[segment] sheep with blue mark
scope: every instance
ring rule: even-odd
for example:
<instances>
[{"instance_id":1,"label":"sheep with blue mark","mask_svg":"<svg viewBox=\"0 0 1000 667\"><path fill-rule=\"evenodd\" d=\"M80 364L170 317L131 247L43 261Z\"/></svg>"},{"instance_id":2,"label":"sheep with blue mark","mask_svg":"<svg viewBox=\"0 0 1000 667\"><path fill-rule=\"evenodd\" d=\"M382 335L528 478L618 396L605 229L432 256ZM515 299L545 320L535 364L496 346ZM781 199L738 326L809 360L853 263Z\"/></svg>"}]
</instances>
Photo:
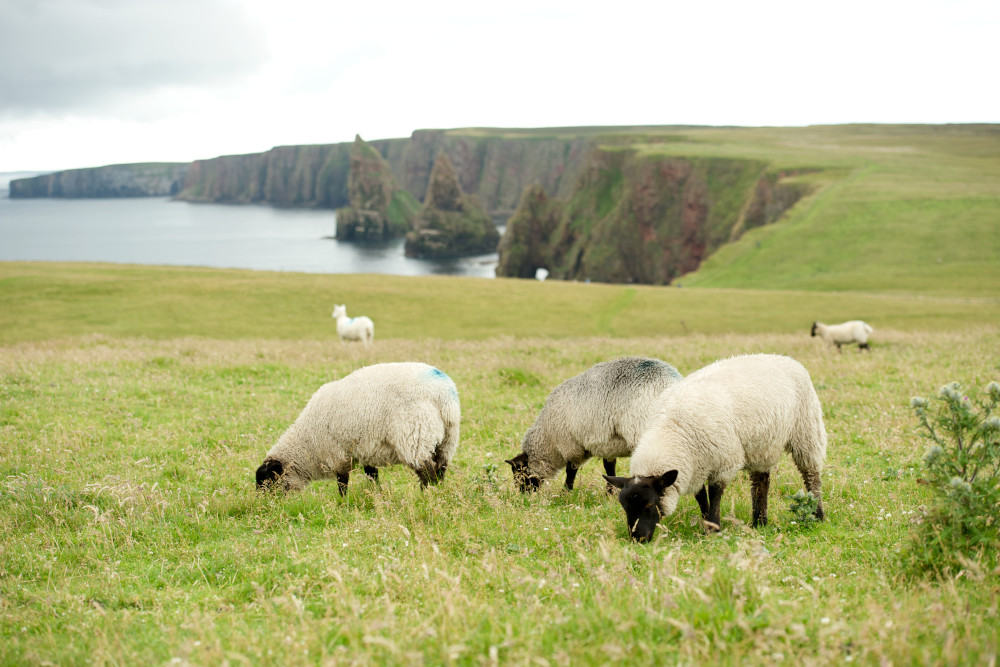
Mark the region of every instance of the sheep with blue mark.
<instances>
[{"instance_id":1,"label":"sheep with blue mark","mask_svg":"<svg viewBox=\"0 0 1000 667\"><path fill-rule=\"evenodd\" d=\"M441 481L459 443L460 405L456 385L445 373L424 363L407 362L377 364L359 369L341 379L325 384L316 391L298 417L268 452L255 474L258 487L275 486L289 490L297 490L316 480L336 477L341 495L346 493L350 472L355 465L361 465L369 476L377 481L379 467L402 463L415 471L423 487Z\"/></svg>"},{"instance_id":2,"label":"sheep with blue mark","mask_svg":"<svg viewBox=\"0 0 1000 667\"><path fill-rule=\"evenodd\" d=\"M365 316L347 317L346 305L335 305L332 316L336 321L337 332L341 340L356 341L362 341L366 348L372 344L374 337L374 325L372 320Z\"/></svg>"},{"instance_id":3,"label":"sheep with blue mark","mask_svg":"<svg viewBox=\"0 0 1000 667\"><path fill-rule=\"evenodd\" d=\"M819 401L807 370L796 360L780 355L756 354L720 360L687 376L662 394L631 459L631 477L605 477L609 483L620 489L619 500L625 511L629 534L637 541L650 541L660 520L674 513L681 495L695 495L705 522L714 530L721 526L721 499L726 486L744 469L750 472L753 526L767 525L767 499L771 470L778 464L783 452L789 452L806 485L818 501L815 516L822 520L821 472L827 447L827 437Z\"/></svg>"},{"instance_id":4,"label":"sheep with blue mark","mask_svg":"<svg viewBox=\"0 0 1000 667\"><path fill-rule=\"evenodd\" d=\"M511 467L515 481L522 492L539 489L541 482L553 476L564 466L566 470L565 488L572 490L578 469L591 457L602 457L607 475L615 475L616 458L630 456L638 442L656 400L662 391L682 378L681 374L671 365L658 359L639 357L627 357L597 364L588 370L563 382L551 392L534 423L522 438L522 453L506 461Z\"/></svg>"}]
</instances>

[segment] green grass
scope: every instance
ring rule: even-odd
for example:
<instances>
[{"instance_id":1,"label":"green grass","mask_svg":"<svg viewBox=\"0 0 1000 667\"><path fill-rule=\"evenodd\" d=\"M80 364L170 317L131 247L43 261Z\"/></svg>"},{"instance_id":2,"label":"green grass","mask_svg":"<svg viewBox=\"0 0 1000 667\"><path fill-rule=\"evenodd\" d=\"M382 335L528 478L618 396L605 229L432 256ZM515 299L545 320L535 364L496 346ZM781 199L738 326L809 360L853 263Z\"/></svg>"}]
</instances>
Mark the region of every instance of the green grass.
<instances>
[{"instance_id":1,"label":"green grass","mask_svg":"<svg viewBox=\"0 0 1000 667\"><path fill-rule=\"evenodd\" d=\"M772 171L812 169L820 170L796 178L820 187L774 224L753 230L708 258L695 273L678 279L689 286L939 294L997 294L1000 284L1000 125L920 126L878 126L858 125L797 128L696 128L681 132L687 141L648 142L641 150L686 156L731 157L765 160Z\"/></svg>"},{"instance_id":2,"label":"green grass","mask_svg":"<svg viewBox=\"0 0 1000 667\"><path fill-rule=\"evenodd\" d=\"M0 631L0 664L331 664L746 664L801 663L988 664L1000 649L998 574L973 569L943 581L913 581L899 574L897 554L931 494L919 483L924 445L908 402L954 379L974 388L1000 377L1000 322L996 299L602 286L567 283L299 275L139 267L0 263ZM803 487L790 459L782 461L771 486L771 526L750 530L749 484L743 475L725 492L722 533L703 534L694 500L686 497L649 546L629 542L620 506L605 495L596 463L583 468L572 493L561 488L561 476L533 497L516 493L503 460L513 454L552 387L597 362L627 354L656 355L687 374L717 358L743 352L780 352L801 360L810 371L824 408L831 443L823 479L827 522L809 530L795 524L784 495ZM335 483L320 482L293 496L259 495L253 489L253 470L319 385L368 363L425 360L453 376L462 400L462 442L445 483L422 493L412 472L387 468L378 487L354 473L347 498L338 497ZM835 319L848 313L873 320L872 354L837 353L806 333L817 314ZM377 337L373 349L337 343L329 313L335 301L374 318Z\"/></svg>"},{"instance_id":3,"label":"green grass","mask_svg":"<svg viewBox=\"0 0 1000 667\"><path fill-rule=\"evenodd\" d=\"M365 275L325 275L110 265L0 262L0 344L78 336L86 333L157 338L187 337L337 340L330 315L334 303L346 303L351 313L371 316L376 323L376 339L481 339L503 334L518 337L644 336L768 332L806 332L814 320L832 322L855 318L867 320L875 327L905 330L957 330L983 322L1000 323L1000 299L996 296L931 296L762 290L698 289L616 285L524 280L489 280L443 277L407 278Z\"/></svg>"}]
</instances>

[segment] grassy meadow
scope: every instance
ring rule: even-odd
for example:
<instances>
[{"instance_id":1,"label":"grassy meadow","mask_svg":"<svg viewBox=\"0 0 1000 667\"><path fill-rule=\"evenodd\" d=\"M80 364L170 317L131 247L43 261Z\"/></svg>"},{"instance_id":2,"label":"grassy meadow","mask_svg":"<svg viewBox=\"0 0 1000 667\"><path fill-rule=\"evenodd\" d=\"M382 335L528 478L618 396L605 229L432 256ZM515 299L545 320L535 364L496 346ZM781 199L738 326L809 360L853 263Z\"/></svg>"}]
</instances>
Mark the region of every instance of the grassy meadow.
<instances>
[{"instance_id":1,"label":"grassy meadow","mask_svg":"<svg viewBox=\"0 0 1000 667\"><path fill-rule=\"evenodd\" d=\"M897 561L931 496L920 480L924 449L908 401L955 379L974 389L1000 377L1000 304L994 295L936 296L639 287L527 281L284 274L120 266L0 263L0 637L0 664L68 664L647 664L993 664L1000 649L999 575L972 566L943 580L912 579L901 572ZM647 546L629 542L621 507L605 494L598 463L587 463L570 493L557 477L537 495L520 496L505 464L554 385L600 361L631 353L662 358L687 374L720 357L749 352L788 353L808 367L823 405L830 444L823 480L827 522L812 528L795 524L786 497L803 486L789 458L772 478L769 527L751 530L749 484L744 475L725 492L722 533L704 534L694 498L685 498ZM377 486L356 471L345 499L329 481L288 496L256 493L252 475L266 452L319 385L369 363L422 360L447 372L459 387L463 414L461 446L444 483L422 492L412 471L386 468ZM871 354L838 353L807 333L812 319L865 318L875 327ZM335 301L376 320L376 343L371 350L338 342L330 312Z\"/></svg>"}]
</instances>

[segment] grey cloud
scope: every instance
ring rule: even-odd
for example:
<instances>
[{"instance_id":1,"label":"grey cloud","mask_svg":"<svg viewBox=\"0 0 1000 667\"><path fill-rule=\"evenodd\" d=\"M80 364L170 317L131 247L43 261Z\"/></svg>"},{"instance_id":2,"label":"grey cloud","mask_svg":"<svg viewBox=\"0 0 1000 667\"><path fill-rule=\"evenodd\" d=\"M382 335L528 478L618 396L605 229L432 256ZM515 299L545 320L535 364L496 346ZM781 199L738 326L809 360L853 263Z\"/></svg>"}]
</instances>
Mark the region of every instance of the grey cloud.
<instances>
[{"instance_id":1,"label":"grey cloud","mask_svg":"<svg viewBox=\"0 0 1000 667\"><path fill-rule=\"evenodd\" d=\"M263 31L252 23L236 4L228 0L0 0L0 101L0 116L95 110L114 106L133 95L141 95L165 87L210 87L231 83L256 71L266 59L266 43Z\"/></svg>"}]
</instances>

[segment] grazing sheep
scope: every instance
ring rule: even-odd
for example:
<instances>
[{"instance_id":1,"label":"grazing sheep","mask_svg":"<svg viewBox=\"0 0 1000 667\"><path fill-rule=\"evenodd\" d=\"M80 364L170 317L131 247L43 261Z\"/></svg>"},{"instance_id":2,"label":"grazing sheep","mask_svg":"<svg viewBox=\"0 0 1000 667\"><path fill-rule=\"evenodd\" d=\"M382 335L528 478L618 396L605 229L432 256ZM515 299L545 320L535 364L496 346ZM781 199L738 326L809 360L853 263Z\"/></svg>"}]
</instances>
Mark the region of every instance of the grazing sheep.
<instances>
[{"instance_id":1,"label":"grazing sheep","mask_svg":"<svg viewBox=\"0 0 1000 667\"><path fill-rule=\"evenodd\" d=\"M630 456L638 442L656 399L665 388L681 379L681 375L670 365L657 359L629 357L597 364L590 369L558 385L550 394L531 428L524 434L521 454L507 461L522 492L537 489L542 481L551 477L565 465L566 471L566 488L572 490L577 471L588 458L595 456L603 457L606 474L614 476L617 457Z\"/></svg>"},{"instance_id":2,"label":"grazing sheep","mask_svg":"<svg viewBox=\"0 0 1000 667\"><path fill-rule=\"evenodd\" d=\"M270 450L256 473L257 487L275 483L289 490L299 490L311 481L336 476L341 495L346 493L350 471L355 464L361 464L368 475L377 481L378 467L402 463L414 470L423 486L440 481L459 443L460 403L454 382L440 370L423 363L383 363L362 368L339 380L325 384L317 390L299 416Z\"/></svg>"},{"instance_id":3,"label":"grazing sheep","mask_svg":"<svg viewBox=\"0 0 1000 667\"><path fill-rule=\"evenodd\" d=\"M359 340L363 342L366 348L370 346L373 341L374 335L374 326L372 320L366 316L352 317L347 317L346 305L335 305L332 316L337 322L337 332L341 340Z\"/></svg>"},{"instance_id":4,"label":"grazing sheep","mask_svg":"<svg viewBox=\"0 0 1000 667\"><path fill-rule=\"evenodd\" d=\"M839 353L842 345L847 344L858 343L859 350L870 350L867 340L873 332L873 328L861 320L855 320L833 325L826 325L818 321L813 323L810 336L821 336L826 342L835 344Z\"/></svg>"},{"instance_id":5,"label":"grazing sheep","mask_svg":"<svg viewBox=\"0 0 1000 667\"><path fill-rule=\"evenodd\" d=\"M693 373L663 393L632 457L630 478L605 476L608 482L621 490L618 498L625 511L630 536L639 542L651 539L660 518L673 514L681 495L694 494L706 522L720 527L721 497L726 486L743 468L750 472L754 527L767 524L767 497L771 470L777 465L784 450L790 453L804 480L806 487L819 501L815 515L823 520L820 477L827 441L820 403L806 369L798 362L785 356L757 354L720 360Z\"/></svg>"}]
</instances>

